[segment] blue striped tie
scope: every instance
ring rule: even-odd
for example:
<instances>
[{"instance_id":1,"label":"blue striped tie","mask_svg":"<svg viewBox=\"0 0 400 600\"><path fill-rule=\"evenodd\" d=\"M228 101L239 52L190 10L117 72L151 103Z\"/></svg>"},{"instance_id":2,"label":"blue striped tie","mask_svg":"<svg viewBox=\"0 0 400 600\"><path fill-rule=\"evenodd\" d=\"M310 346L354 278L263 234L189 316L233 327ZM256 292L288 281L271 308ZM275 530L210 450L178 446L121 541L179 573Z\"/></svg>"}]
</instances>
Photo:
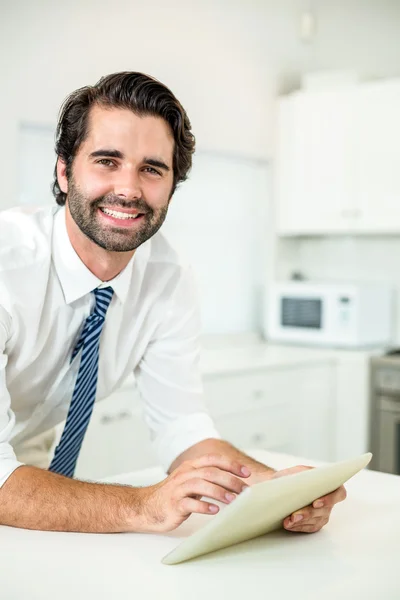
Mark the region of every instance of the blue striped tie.
<instances>
[{"instance_id":1,"label":"blue striped tie","mask_svg":"<svg viewBox=\"0 0 400 600\"><path fill-rule=\"evenodd\" d=\"M59 443L55 451L49 470L67 476L72 477L74 473L81 446L90 420L96 395L98 372L99 347L100 337L108 308L114 291L111 287L93 290L96 301L94 310L86 320L80 337L72 355L71 362L82 347L83 347L80 365L65 426Z\"/></svg>"}]
</instances>

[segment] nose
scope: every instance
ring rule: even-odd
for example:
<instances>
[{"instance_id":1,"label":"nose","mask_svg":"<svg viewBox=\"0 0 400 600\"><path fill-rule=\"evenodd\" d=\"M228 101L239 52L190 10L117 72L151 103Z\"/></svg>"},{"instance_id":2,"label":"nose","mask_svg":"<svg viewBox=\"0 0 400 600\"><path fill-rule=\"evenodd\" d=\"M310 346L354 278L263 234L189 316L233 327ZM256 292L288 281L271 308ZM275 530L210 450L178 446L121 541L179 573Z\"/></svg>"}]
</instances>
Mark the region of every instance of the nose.
<instances>
[{"instance_id":1,"label":"nose","mask_svg":"<svg viewBox=\"0 0 400 600\"><path fill-rule=\"evenodd\" d=\"M135 170L131 169L122 169L119 173L114 183L114 193L115 195L125 199L136 199L141 198L142 194L139 175Z\"/></svg>"}]
</instances>

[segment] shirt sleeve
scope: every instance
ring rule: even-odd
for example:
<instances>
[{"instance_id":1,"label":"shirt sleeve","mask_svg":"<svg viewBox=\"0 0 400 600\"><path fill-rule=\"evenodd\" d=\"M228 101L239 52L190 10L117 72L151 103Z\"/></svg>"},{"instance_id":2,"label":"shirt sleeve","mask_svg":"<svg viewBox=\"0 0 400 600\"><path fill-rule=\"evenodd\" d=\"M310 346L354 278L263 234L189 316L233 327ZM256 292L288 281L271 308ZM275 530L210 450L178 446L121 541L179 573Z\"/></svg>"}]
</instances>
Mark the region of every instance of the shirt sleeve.
<instances>
[{"instance_id":1,"label":"shirt sleeve","mask_svg":"<svg viewBox=\"0 0 400 600\"><path fill-rule=\"evenodd\" d=\"M206 439L221 438L205 408L199 363L200 351L200 321L196 290L191 269L187 267L183 272L173 294L164 310L164 315L135 371L135 376L139 391L144 401L144 418L150 430L154 448L163 468L167 471L174 460L183 452L195 444Z\"/></svg>"},{"instance_id":2,"label":"shirt sleeve","mask_svg":"<svg viewBox=\"0 0 400 600\"><path fill-rule=\"evenodd\" d=\"M12 447L9 441L15 424L15 416L11 408L11 399L6 384L6 377L5 370L7 363L7 356L5 353L5 348L9 330L11 325L11 319L7 312L0 306L0 488L8 478L17 468L23 464L17 460Z\"/></svg>"}]
</instances>

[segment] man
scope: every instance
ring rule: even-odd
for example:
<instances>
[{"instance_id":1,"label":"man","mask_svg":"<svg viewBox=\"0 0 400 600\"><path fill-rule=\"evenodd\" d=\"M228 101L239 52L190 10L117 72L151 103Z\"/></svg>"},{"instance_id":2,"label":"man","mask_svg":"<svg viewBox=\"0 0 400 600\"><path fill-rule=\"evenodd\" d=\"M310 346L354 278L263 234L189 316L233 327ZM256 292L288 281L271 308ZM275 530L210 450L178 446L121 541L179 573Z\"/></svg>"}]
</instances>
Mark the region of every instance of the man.
<instances>
[{"instance_id":1,"label":"man","mask_svg":"<svg viewBox=\"0 0 400 600\"><path fill-rule=\"evenodd\" d=\"M186 178L195 147L187 114L168 88L144 74L126 72L103 77L94 87L85 87L72 93L63 105L57 130L55 181L53 187L58 207L35 209L11 209L0 214L0 486L0 523L23 528L88 532L159 532L174 529L192 513L217 513L218 506L201 498L205 497L229 503L247 486L274 476L274 470L253 460L220 438L203 406L198 368L198 317L190 273L158 230L164 221L175 187ZM157 485L141 488L81 482L72 477L95 400L108 396L133 370L144 401L146 420L161 462L170 475ZM66 419L64 431L48 468L25 464L19 458L25 445ZM283 526L294 531L318 531L328 520L332 506L346 497L343 487L321 500L323 507L311 506L286 519Z\"/></svg>"}]
</instances>

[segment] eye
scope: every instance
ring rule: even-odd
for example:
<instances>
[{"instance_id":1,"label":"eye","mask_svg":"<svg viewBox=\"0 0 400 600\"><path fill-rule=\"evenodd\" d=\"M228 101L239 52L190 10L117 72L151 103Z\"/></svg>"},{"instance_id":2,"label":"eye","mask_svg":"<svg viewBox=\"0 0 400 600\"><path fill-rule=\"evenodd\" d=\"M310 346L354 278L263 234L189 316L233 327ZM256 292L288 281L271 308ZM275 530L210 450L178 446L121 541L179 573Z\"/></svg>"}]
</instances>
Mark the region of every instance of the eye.
<instances>
[{"instance_id":1,"label":"eye","mask_svg":"<svg viewBox=\"0 0 400 600\"><path fill-rule=\"evenodd\" d=\"M145 166L143 170L150 173L151 174L157 175L161 176L162 174L162 173L158 171L154 168L149 166Z\"/></svg>"},{"instance_id":2,"label":"eye","mask_svg":"<svg viewBox=\"0 0 400 600\"><path fill-rule=\"evenodd\" d=\"M115 164L112 160L103 158L105 159L101 159L95 162L98 162L96 163L106 166L114 166Z\"/></svg>"}]
</instances>

